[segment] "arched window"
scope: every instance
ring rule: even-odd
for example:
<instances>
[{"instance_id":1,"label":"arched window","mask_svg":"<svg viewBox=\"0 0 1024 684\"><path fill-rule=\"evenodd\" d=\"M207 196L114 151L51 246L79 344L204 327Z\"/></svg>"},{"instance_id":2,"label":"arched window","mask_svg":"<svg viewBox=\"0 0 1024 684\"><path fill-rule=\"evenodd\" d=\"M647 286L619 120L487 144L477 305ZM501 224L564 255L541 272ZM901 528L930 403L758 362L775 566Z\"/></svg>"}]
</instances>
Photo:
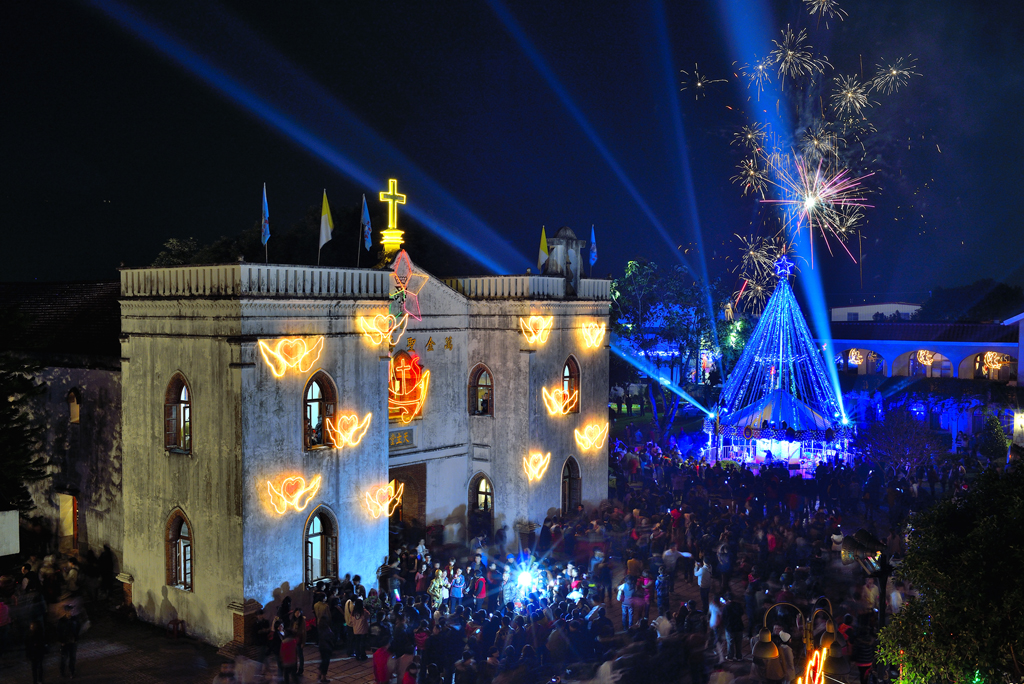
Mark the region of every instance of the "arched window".
<instances>
[{"instance_id":1,"label":"arched window","mask_svg":"<svg viewBox=\"0 0 1024 684\"><path fill-rule=\"evenodd\" d=\"M329 446L324 424L325 417L333 416L336 397L333 383L327 375L320 370L312 377L306 387L304 397L304 421L303 428L305 449L315 449Z\"/></svg>"},{"instance_id":2,"label":"arched window","mask_svg":"<svg viewBox=\"0 0 1024 684\"><path fill-rule=\"evenodd\" d=\"M338 574L337 543L337 525L333 516L325 507L320 506L313 512L308 521L305 533L305 575L307 584L311 585L319 580L327 578L336 578Z\"/></svg>"},{"instance_id":3,"label":"arched window","mask_svg":"<svg viewBox=\"0 0 1024 684\"><path fill-rule=\"evenodd\" d=\"M80 424L80 418L81 396L80 391L76 388L72 388L68 393L66 400L69 408L69 424Z\"/></svg>"},{"instance_id":4,"label":"arched window","mask_svg":"<svg viewBox=\"0 0 1024 684\"><path fill-rule=\"evenodd\" d=\"M577 462L573 457L569 457L566 461L562 473L562 511L563 515L575 513L578 506L582 503L581 488L581 479L579 466Z\"/></svg>"},{"instance_id":5,"label":"arched window","mask_svg":"<svg viewBox=\"0 0 1024 684\"><path fill-rule=\"evenodd\" d=\"M182 453L191 453L191 435L192 431L191 414L191 393L187 382L181 373L177 373L171 380L168 386L165 397L165 448Z\"/></svg>"},{"instance_id":6,"label":"arched window","mask_svg":"<svg viewBox=\"0 0 1024 684\"><path fill-rule=\"evenodd\" d=\"M176 509L171 515L166 526L165 548L166 562L166 584L187 591L193 591L193 548L194 532L188 520L180 509Z\"/></svg>"},{"instance_id":7,"label":"arched window","mask_svg":"<svg viewBox=\"0 0 1024 684\"><path fill-rule=\"evenodd\" d=\"M493 415L493 386L491 374L484 365L480 364L472 371L468 388L469 394L469 415Z\"/></svg>"},{"instance_id":8,"label":"arched window","mask_svg":"<svg viewBox=\"0 0 1024 684\"><path fill-rule=\"evenodd\" d=\"M493 532L493 486L485 474L479 473L471 481L469 489L469 532L471 537L483 535L489 539Z\"/></svg>"},{"instance_id":9,"label":"arched window","mask_svg":"<svg viewBox=\"0 0 1024 684\"><path fill-rule=\"evenodd\" d=\"M579 400L580 378L580 370L577 362L571 355L566 361L563 369L562 380L562 390L568 397L576 393L576 399L568 413L579 413L580 399Z\"/></svg>"}]
</instances>

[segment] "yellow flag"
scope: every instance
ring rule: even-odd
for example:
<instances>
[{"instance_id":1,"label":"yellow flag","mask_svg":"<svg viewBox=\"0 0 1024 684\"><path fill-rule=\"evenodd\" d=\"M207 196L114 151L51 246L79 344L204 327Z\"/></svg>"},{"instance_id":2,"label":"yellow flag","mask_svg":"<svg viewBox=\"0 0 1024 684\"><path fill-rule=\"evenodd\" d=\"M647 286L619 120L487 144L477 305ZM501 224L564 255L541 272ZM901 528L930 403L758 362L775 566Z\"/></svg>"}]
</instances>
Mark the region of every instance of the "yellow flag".
<instances>
[{"instance_id":1,"label":"yellow flag","mask_svg":"<svg viewBox=\"0 0 1024 684\"><path fill-rule=\"evenodd\" d=\"M538 262L538 272L543 274L543 269L548 259L549 252L548 245L546 238L545 228L543 225L539 251Z\"/></svg>"},{"instance_id":2,"label":"yellow flag","mask_svg":"<svg viewBox=\"0 0 1024 684\"><path fill-rule=\"evenodd\" d=\"M322 248L324 244L332 239L333 223L329 208L326 192L324 189L322 208L322 212L320 228L320 234L319 247Z\"/></svg>"}]
</instances>

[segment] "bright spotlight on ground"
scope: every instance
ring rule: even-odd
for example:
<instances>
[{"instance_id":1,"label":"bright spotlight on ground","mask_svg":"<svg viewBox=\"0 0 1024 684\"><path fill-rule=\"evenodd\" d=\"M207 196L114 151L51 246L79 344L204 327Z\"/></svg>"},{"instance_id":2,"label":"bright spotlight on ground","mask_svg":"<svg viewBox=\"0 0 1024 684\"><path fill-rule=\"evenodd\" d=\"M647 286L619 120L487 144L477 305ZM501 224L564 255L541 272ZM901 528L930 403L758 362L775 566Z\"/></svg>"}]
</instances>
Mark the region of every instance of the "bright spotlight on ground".
<instances>
[{"instance_id":1,"label":"bright spotlight on ground","mask_svg":"<svg viewBox=\"0 0 1024 684\"><path fill-rule=\"evenodd\" d=\"M517 580L517 584L521 587L527 587L533 583L533 578L532 574L528 571L523 571L518 574Z\"/></svg>"}]
</instances>

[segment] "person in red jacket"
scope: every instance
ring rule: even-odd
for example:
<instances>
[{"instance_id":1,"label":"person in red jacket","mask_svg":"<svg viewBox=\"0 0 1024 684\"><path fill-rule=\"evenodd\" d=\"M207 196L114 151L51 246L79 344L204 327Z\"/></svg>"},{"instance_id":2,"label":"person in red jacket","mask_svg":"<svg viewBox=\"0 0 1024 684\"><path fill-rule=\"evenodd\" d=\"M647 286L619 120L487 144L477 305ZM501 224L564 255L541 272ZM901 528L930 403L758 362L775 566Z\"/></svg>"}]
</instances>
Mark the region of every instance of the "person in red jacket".
<instances>
[{"instance_id":1,"label":"person in red jacket","mask_svg":"<svg viewBox=\"0 0 1024 684\"><path fill-rule=\"evenodd\" d=\"M485 609L487 605L487 584L485 578L480 574L476 574L472 581L470 596L473 603L473 610L481 609Z\"/></svg>"},{"instance_id":2,"label":"person in red jacket","mask_svg":"<svg viewBox=\"0 0 1024 684\"><path fill-rule=\"evenodd\" d=\"M284 684L288 684L292 682L298 683L300 681L297 672L299 643L295 633L292 629L287 629L281 642L280 647L280 662L282 666Z\"/></svg>"}]
</instances>

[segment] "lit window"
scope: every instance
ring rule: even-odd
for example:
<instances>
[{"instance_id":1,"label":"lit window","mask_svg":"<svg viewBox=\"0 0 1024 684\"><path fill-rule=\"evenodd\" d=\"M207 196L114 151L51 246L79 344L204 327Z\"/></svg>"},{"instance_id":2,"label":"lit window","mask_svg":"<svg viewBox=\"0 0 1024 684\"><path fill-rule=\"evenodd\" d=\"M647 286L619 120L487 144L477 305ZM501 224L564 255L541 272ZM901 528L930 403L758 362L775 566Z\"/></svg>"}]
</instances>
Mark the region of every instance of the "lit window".
<instances>
[{"instance_id":1,"label":"lit window","mask_svg":"<svg viewBox=\"0 0 1024 684\"><path fill-rule=\"evenodd\" d=\"M579 407L581 402L579 401L580 377L579 365L574 358L570 356L567 360L563 368L562 383L563 396L570 397L576 394L577 398L572 404L572 408L567 411L570 413L579 413Z\"/></svg>"},{"instance_id":2,"label":"lit window","mask_svg":"<svg viewBox=\"0 0 1024 684\"><path fill-rule=\"evenodd\" d=\"M69 391L67 397L67 401L69 408L69 423L74 424L79 424L80 420L80 412L81 400L79 391L74 388Z\"/></svg>"},{"instance_id":3,"label":"lit window","mask_svg":"<svg viewBox=\"0 0 1024 684\"><path fill-rule=\"evenodd\" d=\"M306 537L305 572L307 584L311 585L318 580L337 577L337 527L331 515L321 505L310 518L306 531Z\"/></svg>"},{"instance_id":4,"label":"lit window","mask_svg":"<svg viewBox=\"0 0 1024 684\"><path fill-rule=\"evenodd\" d=\"M324 424L324 419L333 415L336 398L333 384L326 374L318 371L311 379L306 387L304 407L304 444L306 449L315 449L330 446Z\"/></svg>"},{"instance_id":5,"label":"lit window","mask_svg":"<svg viewBox=\"0 0 1024 684\"><path fill-rule=\"evenodd\" d=\"M187 383L182 375L178 373L172 379L168 386L165 398L165 448L174 451L185 453L191 453L191 394Z\"/></svg>"},{"instance_id":6,"label":"lit window","mask_svg":"<svg viewBox=\"0 0 1024 684\"><path fill-rule=\"evenodd\" d=\"M181 510L176 510L169 519L167 527L166 548L167 572L167 584L186 591L193 591L193 533L187 520Z\"/></svg>"},{"instance_id":7,"label":"lit window","mask_svg":"<svg viewBox=\"0 0 1024 684\"><path fill-rule=\"evenodd\" d=\"M478 365L471 375L469 386L469 414L474 415L493 415L493 385L491 375L484 365Z\"/></svg>"},{"instance_id":8,"label":"lit window","mask_svg":"<svg viewBox=\"0 0 1024 684\"><path fill-rule=\"evenodd\" d=\"M492 487L489 481L486 477L481 477L479 481L476 494L477 498L476 505L476 510L483 511L491 511L493 504L493 492Z\"/></svg>"}]
</instances>

